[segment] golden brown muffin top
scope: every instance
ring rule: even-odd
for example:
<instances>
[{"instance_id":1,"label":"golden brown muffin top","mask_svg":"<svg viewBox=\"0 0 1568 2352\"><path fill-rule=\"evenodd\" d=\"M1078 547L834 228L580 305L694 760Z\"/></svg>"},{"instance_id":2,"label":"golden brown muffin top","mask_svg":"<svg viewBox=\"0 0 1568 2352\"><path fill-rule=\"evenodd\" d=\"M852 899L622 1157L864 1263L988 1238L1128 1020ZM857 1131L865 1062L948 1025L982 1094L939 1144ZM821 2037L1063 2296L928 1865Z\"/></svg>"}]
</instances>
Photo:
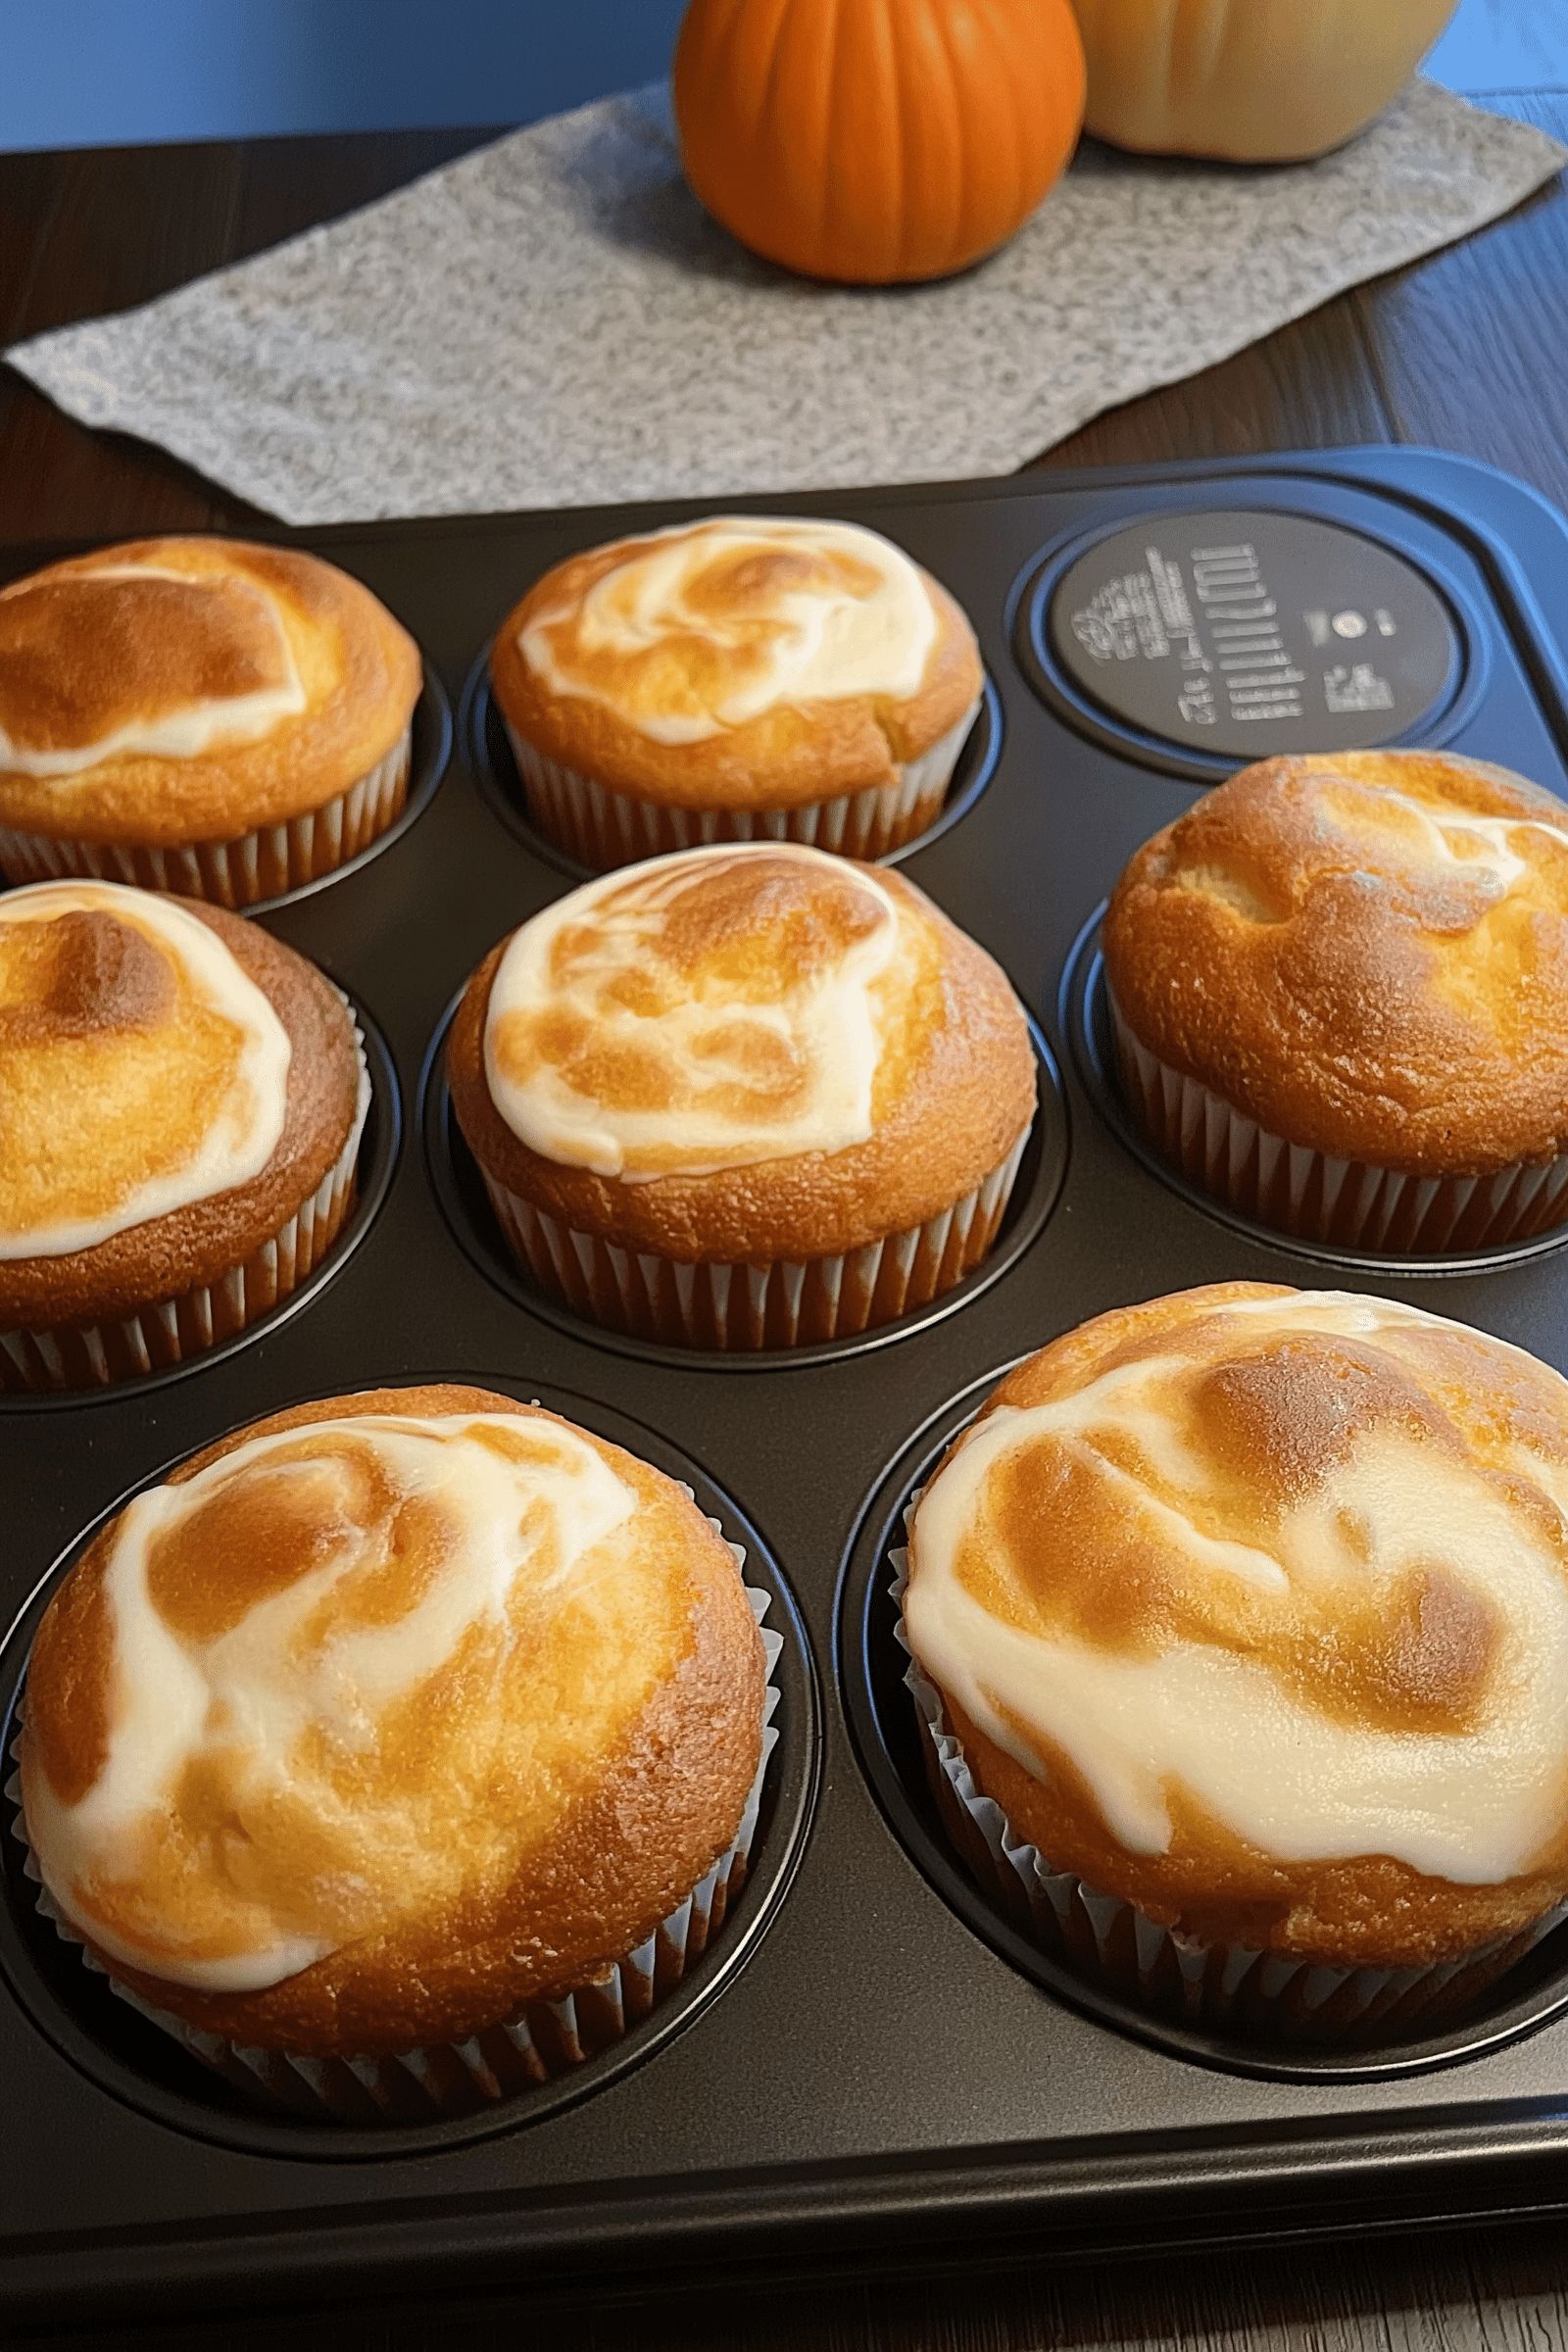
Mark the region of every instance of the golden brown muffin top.
<instances>
[{"instance_id":1,"label":"golden brown muffin top","mask_svg":"<svg viewBox=\"0 0 1568 2352\"><path fill-rule=\"evenodd\" d=\"M1466 1176L1558 1155L1568 1144L1568 808L1527 781L1498 768L1438 753L1365 753L1272 760L1242 771L1139 850L1117 882L1103 927L1106 979L1129 1029L1154 1055L1287 1141L1333 1155L1421 1174Z\"/></svg>"},{"instance_id":2,"label":"golden brown muffin top","mask_svg":"<svg viewBox=\"0 0 1568 2352\"><path fill-rule=\"evenodd\" d=\"M480 966L455 1020L447 1066L460 1124L482 1164L511 1190L580 1230L689 1261L828 1256L906 1229L954 1204L1006 1158L1034 1112L1034 1061L1024 1015L999 967L911 886L891 873L790 844L740 844L683 853L602 877L541 912Z\"/></svg>"},{"instance_id":3,"label":"golden brown muffin top","mask_svg":"<svg viewBox=\"0 0 1568 2352\"><path fill-rule=\"evenodd\" d=\"M978 651L965 616L945 591L888 540L858 526L787 517L723 517L609 545L567 560L537 582L501 625L491 659L497 701L514 729L543 755L643 800L698 808L795 807L895 781L895 766L928 752L971 711L983 682Z\"/></svg>"},{"instance_id":4,"label":"golden brown muffin top","mask_svg":"<svg viewBox=\"0 0 1568 2352\"><path fill-rule=\"evenodd\" d=\"M242 1263L291 1217L339 1158L358 1116L364 1074L351 1017L339 993L302 957L245 920L218 908L115 885L74 880L0 895L0 1327L43 1328L126 1314L215 1280Z\"/></svg>"},{"instance_id":5,"label":"golden brown muffin top","mask_svg":"<svg viewBox=\"0 0 1568 2352\"><path fill-rule=\"evenodd\" d=\"M1390 1965L1512 1930L1568 1893L1568 1382L1538 1360L1483 1334L1385 1299L1233 1283L1118 1309L1067 1335L1009 1374L927 1485L911 1523L906 1621L916 1657L943 1694L981 1783L1053 1862L1197 1933Z\"/></svg>"},{"instance_id":6,"label":"golden brown muffin top","mask_svg":"<svg viewBox=\"0 0 1568 2352\"><path fill-rule=\"evenodd\" d=\"M76 1928L132 1986L206 2029L299 2051L351 2051L460 2039L532 1997L565 1991L637 1946L732 1840L761 1753L762 1645L730 1549L672 1480L554 1415L479 1390L380 1391L294 1408L235 1433L137 1498L94 1543L50 1605L29 1667L22 1772L27 1836L52 1895Z\"/></svg>"},{"instance_id":7,"label":"golden brown muffin top","mask_svg":"<svg viewBox=\"0 0 1568 2352\"><path fill-rule=\"evenodd\" d=\"M93 841L172 845L223 838L311 811L347 789L398 745L420 690L422 667L415 643L368 591L335 567L304 553L219 539L164 538L122 545L54 565L0 589L0 820L19 828Z\"/></svg>"}]
</instances>

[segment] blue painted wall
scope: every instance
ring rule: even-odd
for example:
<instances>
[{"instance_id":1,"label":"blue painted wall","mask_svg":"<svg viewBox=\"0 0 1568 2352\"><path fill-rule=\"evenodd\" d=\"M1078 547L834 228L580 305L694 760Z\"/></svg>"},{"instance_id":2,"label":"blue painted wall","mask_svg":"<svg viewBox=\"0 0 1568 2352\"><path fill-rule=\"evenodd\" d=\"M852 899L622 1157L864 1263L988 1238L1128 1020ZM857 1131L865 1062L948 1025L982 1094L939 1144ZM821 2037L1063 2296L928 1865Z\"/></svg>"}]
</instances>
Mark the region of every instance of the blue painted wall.
<instances>
[{"instance_id":1,"label":"blue painted wall","mask_svg":"<svg viewBox=\"0 0 1568 2352\"><path fill-rule=\"evenodd\" d=\"M1476 93L1568 87L1568 0L1464 0L1426 61L1425 72L1453 89Z\"/></svg>"},{"instance_id":2,"label":"blue painted wall","mask_svg":"<svg viewBox=\"0 0 1568 2352\"><path fill-rule=\"evenodd\" d=\"M528 121L665 73L685 0L0 0L0 149Z\"/></svg>"},{"instance_id":3,"label":"blue painted wall","mask_svg":"<svg viewBox=\"0 0 1568 2352\"><path fill-rule=\"evenodd\" d=\"M666 69L684 0L0 0L0 149L526 121L654 77ZM1476 90L1527 87L1559 78L1568 63L1568 0L1540 0L1533 11L1509 1L1506 17L1534 16L1534 25L1504 23L1495 0L1465 0L1428 68L1453 87Z\"/></svg>"}]
</instances>

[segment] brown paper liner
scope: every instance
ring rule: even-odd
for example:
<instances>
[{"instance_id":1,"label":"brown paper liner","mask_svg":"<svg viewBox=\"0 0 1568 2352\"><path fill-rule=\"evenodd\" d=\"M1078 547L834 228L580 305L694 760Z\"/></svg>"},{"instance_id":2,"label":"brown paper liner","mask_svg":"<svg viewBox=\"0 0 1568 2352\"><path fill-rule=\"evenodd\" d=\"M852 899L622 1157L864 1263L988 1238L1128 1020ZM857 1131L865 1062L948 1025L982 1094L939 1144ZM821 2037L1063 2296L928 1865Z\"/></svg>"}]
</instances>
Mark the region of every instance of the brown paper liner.
<instances>
[{"instance_id":1,"label":"brown paper liner","mask_svg":"<svg viewBox=\"0 0 1568 2352\"><path fill-rule=\"evenodd\" d=\"M1523 1241L1568 1219L1568 1155L1544 1162L1517 1162L1487 1177L1425 1177L1310 1151L1263 1129L1202 1084L1179 1073L1152 1054L1130 1030L1106 985L1124 1097L1137 1124L1157 1152L1198 1186L1256 1222L1297 1238L1391 1255L1457 1253Z\"/></svg>"},{"instance_id":2,"label":"brown paper liner","mask_svg":"<svg viewBox=\"0 0 1568 2352\"><path fill-rule=\"evenodd\" d=\"M1027 1128L1004 1160L962 1200L926 1222L845 1254L801 1261L695 1263L628 1250L566 1226L514 1194L481 1170L495 1212L514 1258L548 1296L608 1328L671 1346L735 1351L809 1345L847 1337L889 1322L942 1295L979 1265L993 1245L1014 1184L1029 1133Z\"/></svg>"},{"instance_id":3,"label":"brown paper liner","mask_svg":"<svg viewBox=\"0 0 1568 2352\"><path fill-rule=\"evenodd\" d=\"M936 822L958 758L981 708L978 698L957 723L918 760L898 765L896 782L797 807L742 808L667 806L616 791L591 776L548 759L505 722L531 818L538 830L579 862L598 872L662 855L721 842L768 839L801 843L863 860L885 857Z\"/></svg>"},{"instance_id":4,"label":"brown paper liner","mask_svg":"<svg viewBox=\"0 0 1568 2352\"><path fill-rule=\"evenodd\" d=\"M478 2113L572 2070L619 2040L677 1985L705 1952L745 1884L767 1763L779 1734L772 1722L781 1694L772 1677L784 1639L762 1622L771 1597L759 1588L744 1587L767 1655L761 1755L734 1838L705 1876L645 1941L598 1979L578 1985L558 2000L531 2002L463 2042L384 2054L326 2058L240 2045L156 2008L114 1977L85 1946L45 1886L27 1842L21 1808L20 1772L13 1772L4 1791L16 1807L15 1834L25 1849L24 1874L38 1886L37 1907L89 1969L106 1978L111 1990L203 2064L262 2107L349 2124L416 2123ZM739 1570L745 1564L743 1547L729 1544Z\"/></svg>"},{"instance_id":5,"label":"brown paper liner","mask_svg":"<svg viewBox=\"0 0 1568 2352\"><path fill-rule=\"evenodd\" d=\"M412 720L399 743L365 776L314 811L226 840L167 847L98 843L0 827L0 869L13 884L76 877L98 879L190 897L234 909L270 899L327 875L369 845L394 822L406 801L412 756Z\"/></svg>"},{"instance_id":6,"label":"brown paper liner","mask_svg":"<svg viewBox=\"0 0 1568 2352\"><path fill-rule=\"evenodd\" d=\"M1407 2040L1445 2030L1568 1916L1566 1902L1517 1933L1442 1963L1401 1969L1334 1966L1234 1943L1204 1943L1162 1927L1125 1898L1104 1893L1055 1866L1011 1829L1000 1805L978 1790L937 1690L911 1655L905 1679L922 1722L925 1768L947 1833L977 1882L1009 1921L1044 1952L1085 1980L1139 2008L1185 2026L1263 2040L1348 2047ZM903 1546L890 1552L900 1645L910 1651L901 1617L908 1555Z\"/></svg>"},{"instance_id":7,"label":"brown paper liner","mask_svg":"<svg viewBox=\"0 0 1568 2352\"><path fill-rule=\"evenodd\" d=\"M241 1332L293 1294L321 1261L356 1205L358 1152L372 1092L362 1035L355 1027L360 1075L356 1110L344 1148L313 1193L244 1263L231 1268L218 1281L149 1304L128 1318L33 1330L0 1328L0 1395L98 1389L178 1365Z\"/></svg>"}]
</instances>

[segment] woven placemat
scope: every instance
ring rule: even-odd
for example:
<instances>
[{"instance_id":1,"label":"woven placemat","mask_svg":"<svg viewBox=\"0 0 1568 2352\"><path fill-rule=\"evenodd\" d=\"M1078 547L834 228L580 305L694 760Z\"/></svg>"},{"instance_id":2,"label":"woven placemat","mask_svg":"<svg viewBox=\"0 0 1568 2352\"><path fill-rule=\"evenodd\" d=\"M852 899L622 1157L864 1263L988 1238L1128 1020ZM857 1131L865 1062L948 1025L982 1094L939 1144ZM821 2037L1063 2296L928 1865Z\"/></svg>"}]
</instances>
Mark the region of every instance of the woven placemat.
<instances>
[{"instance_id":1,"label":"woven placemat","mask_svg":"<svg viewBox=\"0 0 1568 2352\"><path fill-rule=\"evenodd\" d=\"M915 289L842 289L797 278L750 255L705 215L681 177L664 84L609 100L514 133L372 206L127 314L40 336L5 356L81 420L140 434L292 523L931 479L1010 471L1110 406L1212 364L1354 283L1439 248L1508 210L1561 168L1566 152L1538 128L1490 115L1419 77L1368 131L1315 164L1260 168L1129 157L1086 140L1068 174L1006 249L961 276Z\"/></svg>"}]
</instances>

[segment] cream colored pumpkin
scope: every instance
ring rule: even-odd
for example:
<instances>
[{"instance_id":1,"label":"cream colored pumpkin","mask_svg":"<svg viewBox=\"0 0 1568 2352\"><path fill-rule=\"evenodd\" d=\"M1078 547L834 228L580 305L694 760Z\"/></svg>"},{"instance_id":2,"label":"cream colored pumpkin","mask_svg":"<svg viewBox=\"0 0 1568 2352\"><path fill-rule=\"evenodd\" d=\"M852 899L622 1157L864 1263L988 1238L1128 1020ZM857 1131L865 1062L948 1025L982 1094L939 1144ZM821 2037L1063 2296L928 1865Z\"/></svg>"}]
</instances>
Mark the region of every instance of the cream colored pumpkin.
<instances>
[{"instance_id":1,"label":"cream colored pumpkin","mask_svg":"<svg viewBox=\"0 0 1568 2352\"><path fill-rule=\"evenodd\" d=\"M1284 161L1315 156L1343 142L1371 120L1400 88L1452 14L1455 0L1073 0L1084 41L1088 74L1087 129L1107 140L1133 150L1210 156L1239 161Z\"/></svg>"}]
</instances>

